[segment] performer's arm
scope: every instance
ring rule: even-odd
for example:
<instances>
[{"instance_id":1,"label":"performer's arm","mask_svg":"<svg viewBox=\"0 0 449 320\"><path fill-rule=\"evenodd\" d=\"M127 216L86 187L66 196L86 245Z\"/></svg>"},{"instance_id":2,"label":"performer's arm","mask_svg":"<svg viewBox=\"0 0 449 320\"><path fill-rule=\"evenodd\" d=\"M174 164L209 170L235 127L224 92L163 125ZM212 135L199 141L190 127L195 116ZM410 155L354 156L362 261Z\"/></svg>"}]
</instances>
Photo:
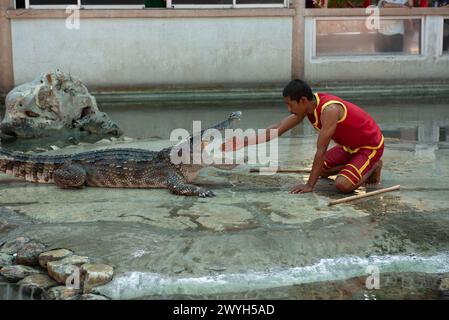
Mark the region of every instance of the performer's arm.
<instances>
[{"instance_id":1,"label":"performer's arm","mask_svg":"<svg viewBox=\"0 0 449 320\"><path fill-rule=\"evenodd\" d=\"M314 159L311 173L308 180L307 184L303 185L296 185L291 189L290 193L301 193L312 192L315 185L321 173L323 166L326 152L332 137L336 129L340 114L340 110L341 108L337 105L334 104L327 106L321 115L321 121L322 127L319 134L317 142L317 150Z\"/></svg>"},{"instance_id":2,"label":"performer's arm","mask_svg":"<svg viewBox=\"0 0 449 320\"><path fill-rule=\"evenodd\" d=\"M267 142L271 140L280 136L298 124L303 120L305 115L299 116L292 114L279 122L275 124L271 125L265 129L265 134L261 135L257 135L241 141L235 137L233 139L229 140L222 144L222 151L232 151L237 150L250 145L262 143ZM271 136L270 130L274 130L273 129L277 130L277 134L275 136Z\"/></svg>"}]
</instances>

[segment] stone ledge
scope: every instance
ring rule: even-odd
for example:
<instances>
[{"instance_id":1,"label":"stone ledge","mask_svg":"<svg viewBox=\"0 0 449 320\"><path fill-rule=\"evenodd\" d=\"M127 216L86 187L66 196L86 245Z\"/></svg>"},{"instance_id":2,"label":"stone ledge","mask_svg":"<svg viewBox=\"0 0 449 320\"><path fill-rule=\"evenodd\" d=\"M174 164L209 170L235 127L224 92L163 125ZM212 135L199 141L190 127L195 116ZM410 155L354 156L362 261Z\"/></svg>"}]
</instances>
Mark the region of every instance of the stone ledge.
<instances>
[{"instance_id":1,"label":"stone ledge","mask_svg":"<svg viewBox=\"0 0 449 320\"><path fill-rule=\"evenodd\" d=\"M232 18L251 17L293 17L295 14L295 10L286 8L258 8L242 9L153 9L131 9L125 10L103 9L84 9L80 10L80 19L100 19L125 18L129 19L136 18L200 18L219 18L228 17ZM6 11L7 18L12 19L66 19L68 15L65 10L49 9L30 10L24 9L11 9Z\"/></svg>"},{"instance_id":2,"label":"stone ledge","mask_svg":"<svg viewBox=\"0 0 449 320\"><path fill-rule=\"evenodd\" d=\"M145 91L93 92L97 102L110 104L117 103L121 104L128 103L164 102L185 101L228 101L265 100L282 101L282 87L273 87L264 89L205 89L197 90L193 89L177 90L149 90ZM404 99L417 99L422 97L439 99L449 97L449 83L434 83L414 85L404 84L385 85L371 84L355 86L350 84L340 85L324 85L320 84L316 85L310 84L315 92L326 92L338 95L348 100L363 101L374 101L384 99L398 101Z\"/></svg>"},{"instance_id":3,"label":"stone ledge","mask_svg":"<svg viewBox=\"0 0 449 320\"><path fill-rule=\"evenodd\" d=\"M272 88L219 89L160 89L138 90L124 90L116 91L104 89L91 92L95 97L98 103L111 104L117 103L121 105L126 104L155 102L196 101L252 101L263 100L282 101L282 87L270 87ZM404 84L383 85L375 84L369 84L356 86L349 84L338 85L332 84L315 84L311 83L312 88L318 92L326 92L338 95L348 100L361 101L374 101L382 99L386 99L390 101L399 101L405 99L412 100L424 97L437 100L445 98L449 98L449 83L431 83L414 85ZM0 110L4 112L4 103L6 94L0 94Z\"/></svg>"}]
</instances>

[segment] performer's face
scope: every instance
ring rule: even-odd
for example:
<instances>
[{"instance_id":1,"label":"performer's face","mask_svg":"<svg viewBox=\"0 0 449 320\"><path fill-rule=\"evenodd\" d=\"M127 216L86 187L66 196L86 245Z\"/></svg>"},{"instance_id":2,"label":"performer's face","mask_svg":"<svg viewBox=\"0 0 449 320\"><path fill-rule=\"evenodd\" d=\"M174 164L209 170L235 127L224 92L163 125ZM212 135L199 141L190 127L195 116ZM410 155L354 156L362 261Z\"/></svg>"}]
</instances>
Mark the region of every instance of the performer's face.
<instances>
[{"instance_id":1,"label":"performer's face","mask_svg":"<svg viewBox=\"0 0 449 320\"><path fill-rule=\"evenodd\" d=\"M301 116L306 112L307 104L307 99L304 97L301 98L299 102L295 100L293 100L289 97L284 97L284 101L286 104L289 112L296 115Z\"/></svg>"}]
</instances>

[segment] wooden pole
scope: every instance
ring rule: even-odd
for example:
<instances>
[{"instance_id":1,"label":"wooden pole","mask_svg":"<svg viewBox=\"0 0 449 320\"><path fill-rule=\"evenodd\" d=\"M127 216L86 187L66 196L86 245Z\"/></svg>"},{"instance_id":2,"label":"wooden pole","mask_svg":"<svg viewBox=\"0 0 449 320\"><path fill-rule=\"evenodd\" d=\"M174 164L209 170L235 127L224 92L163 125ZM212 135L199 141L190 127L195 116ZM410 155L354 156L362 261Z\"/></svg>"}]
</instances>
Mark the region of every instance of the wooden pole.
<instances>
[{"instance_id":1,"label":"wooden pole","mask_svg":"<svg viewBox=\"0 0 449 320\"><path fill-rule=\"evenodd\" d=\"M6 13L8 9L12 8L12 2L9 0L0 0L0 93L8 93L14 87L13 64L12 46L11 25L10 19L8 18Z\"/></svg>"},{"instance_id":2,"label":"wooden pole","mask_svg":"<svg viewBox=\"0 0 449 320\"><path fill-rule=\"evenodd\" d=\"M275 173L311 173L311 169L279 169L275 171L277 172ZM260 168L252 168L248 171L251 173L259 173L261 172Z\"/></svg>"},{"instance_id":3,"label":"wooden pole","mask_svg":"<svg viewBox=\"0 0 449 320\"><path fill-rule=\"evenodd\" d=\"M292 79L304 79L304 50L305 18L305 12L306 0L292 0L292 6L296 12L292 22L292 71L291 73Z\"/></svg>"},{"instance_id":4,"label":"wooden pole","mask_svg":"<svg viewBox=\"0 0 449 320\"><path fill-rule=\"evenodd\" d=\"M394 191L400 189L400 185L396 185L391 187L377 190L375 191L360 195L357 195L348 197L337 200L331 201L327 205L330 206L338 204L345 203L364 198L376 195L383 193Z\"/></svg>"}]
</instances>

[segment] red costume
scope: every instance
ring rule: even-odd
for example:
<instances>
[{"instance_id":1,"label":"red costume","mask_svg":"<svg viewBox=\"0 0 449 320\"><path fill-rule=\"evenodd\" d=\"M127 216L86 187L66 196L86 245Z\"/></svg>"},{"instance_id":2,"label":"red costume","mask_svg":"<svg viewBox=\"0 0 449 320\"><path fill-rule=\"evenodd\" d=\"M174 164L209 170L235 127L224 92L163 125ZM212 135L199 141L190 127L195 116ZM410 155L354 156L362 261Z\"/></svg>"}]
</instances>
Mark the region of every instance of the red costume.
<instances>
[{"instance_id":1,"label":"red costume","mask_svg":"<svg viewBox=\"0 0 449 320\"><path fill-rule=\"evenodd\" d=\"M379 127L372 117L366 112L354 104L332 95L320 93L315 93L317 104L313 114L306 114L309 120L318 131L322 128L321 119L321 113L328 105L335 104L341 105L344 110L344 116L338 121L337 126L332 138L338 145L328 150L326 154L324 166L330 168L345 164L344 168L338 173L349 180L355 185L360 181L380 159L383 153L384 147L384 139Z\"/></svg>"}]
</instances>

